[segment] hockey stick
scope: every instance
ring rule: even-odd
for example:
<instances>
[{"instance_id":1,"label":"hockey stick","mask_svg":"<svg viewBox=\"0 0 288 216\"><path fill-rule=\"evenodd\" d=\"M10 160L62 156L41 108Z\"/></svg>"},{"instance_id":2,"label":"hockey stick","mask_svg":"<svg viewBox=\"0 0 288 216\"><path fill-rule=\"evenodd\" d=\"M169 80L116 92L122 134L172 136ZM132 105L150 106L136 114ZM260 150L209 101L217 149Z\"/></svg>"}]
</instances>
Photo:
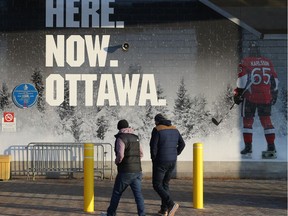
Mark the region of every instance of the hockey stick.
<instances>
[{"instance_id":1,"label":"hockey stick","mask_svg":"<svg viewBox=\"0 0 288 216\"><path fill-rule=\"evenodd\" d=\"M211 119L213 123L217 126L222 122L225 117L229 114L230 110L232 110L235 104L236 104L235 101L229 109L227 113L218 121L214 118ZM254 82L250 82L241 94L242 95L240 96L241 98L250 87L253 83Z\"/></svg>"},{"instance_id":2,"label":"hockey stick","mask_svg":"<svg viewBox=\"0 0 288 216\"><path fill-rule=\"evenodd\" d=\"M229 114L230 110L232 110L234 106L236 103L234 102L231 107L230 107L228 112L222 117L223 118L218 121L214 118L212 118L212 122L217 126L222 122L225 117Z\"/></svg>"}]
</instances>

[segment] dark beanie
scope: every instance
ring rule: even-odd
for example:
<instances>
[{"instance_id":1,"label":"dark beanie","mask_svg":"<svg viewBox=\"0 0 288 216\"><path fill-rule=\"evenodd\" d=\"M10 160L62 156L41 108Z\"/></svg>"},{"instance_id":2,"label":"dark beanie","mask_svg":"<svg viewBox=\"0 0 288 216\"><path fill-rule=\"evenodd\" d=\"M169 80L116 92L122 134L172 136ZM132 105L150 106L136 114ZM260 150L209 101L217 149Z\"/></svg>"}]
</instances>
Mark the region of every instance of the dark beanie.
<instances>
[{"instance_id":1,"label":"dark beanie","mask_svg":"<svg viewBox=\"0 0 288 216\"><path fill-rule=\"evenodd\" d=\"M128 122L124 119L122 120L120 120L117 125L117 129L120 130L124 128L128 128L129 126Z\"/></svg>"},{"instance_id":2,"label":"dark beanie","mask_svg":"<svg viewBox=\"0 0 288 216\"><path fill-rule=\"evenodd\" d=\"M163 116L163 115L159 113L160 114L157 114L154 118L155 121L158 122L162 122L166 120L167 120L167 118Z\"/></svg>"}]
</instances>

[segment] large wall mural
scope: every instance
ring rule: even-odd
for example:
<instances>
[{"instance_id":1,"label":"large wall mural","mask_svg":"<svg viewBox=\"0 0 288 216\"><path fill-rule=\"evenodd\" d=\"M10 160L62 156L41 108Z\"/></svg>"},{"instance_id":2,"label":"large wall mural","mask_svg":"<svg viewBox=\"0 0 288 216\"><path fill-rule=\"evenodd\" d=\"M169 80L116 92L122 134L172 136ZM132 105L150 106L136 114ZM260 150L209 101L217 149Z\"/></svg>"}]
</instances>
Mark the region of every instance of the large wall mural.
<instances>
[{"instance_id":1,"label":"large wall mural","mask_svg":"<svg viewBox=\"0 0 288 216\"><path fill-rule=\"evenodd\" d=\"M277 62L264 58L257 59L252 50L256 46L259 56L262 56L258 38L248 47L247 56L243 56L243 29L197 1L125 1L110 0L94 1L85 1L43 0L32 3L28 1L1 1L2 16L7 18L1 19L0 38L1 89L0 107L2 118L0 137L0 154L13 145L26 145L31 142L103 142L114 143L114 136L117 132L117 122L121 119L127 119L140 137L145 151L144 160L149 161L149 141L154 123L154 116L158 113L166 114L179 129L188 146L179 158L180 161L192 161L192 143L200 142L204 143L204 160L209 161L220 161L263 160L262 151L269 150L264 159L272 158L276 161L287 161L287 94L286 71L277 71ZM30 88L30 84L34 86L38 94ZM245 107L245 111L241 117L241 109ZM277 152L271 148L274 143ZM255 100L252 95L259 94ZM36 96L38 100L32 103ZM246 152L242 151L246 145ZM258 101L266 98L264 102Z\"/></svg>"}]
</instances>

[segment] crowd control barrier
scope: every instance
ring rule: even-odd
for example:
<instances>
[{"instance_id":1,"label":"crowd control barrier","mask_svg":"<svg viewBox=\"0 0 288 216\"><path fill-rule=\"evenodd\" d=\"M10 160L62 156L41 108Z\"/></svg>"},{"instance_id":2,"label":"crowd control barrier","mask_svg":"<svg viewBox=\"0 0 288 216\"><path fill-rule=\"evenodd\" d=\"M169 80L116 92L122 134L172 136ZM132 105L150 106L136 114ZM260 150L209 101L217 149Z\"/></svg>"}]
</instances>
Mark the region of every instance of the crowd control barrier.
<instances>
[{"instance_id":1,"label":"crowd control barrier","mask_svg":"<svg viewBox=\"0 0 288 216\"><path fill-rule=\"evenodd\" d=\"M25 176L26 174L26 158L27 158L26 154L27 154L26 150L26 146L20 145L15 145L11 146L7 149L4 151L4 155L11 155L11 161L10 170L11 176Z\"/></svg>"},{"instance_id":2,"label":"crowd control barrier","mask_svg":"<svg viewBox=\"0 0 288 216\"><path fill-rule=\"evenodd\" d=\"M29 143L26 147L26 172L28 180L32 176L34 180L36 176L41 176L45 175L52 178L57 178L61 175L66 174L71 178L75 172L83 172L84 168L83 162L84 160L84 143L60 143L38 142ZM112 179L113 171L112 167L113 149L111 143L92 143L94 147L94 162L95 160L94 174L99 176L102 180L108 174L105 172L109 172L110 179ZM107 162L107 155L110 151L110 155L109 162Z\"/></svg>"}]
</instances>

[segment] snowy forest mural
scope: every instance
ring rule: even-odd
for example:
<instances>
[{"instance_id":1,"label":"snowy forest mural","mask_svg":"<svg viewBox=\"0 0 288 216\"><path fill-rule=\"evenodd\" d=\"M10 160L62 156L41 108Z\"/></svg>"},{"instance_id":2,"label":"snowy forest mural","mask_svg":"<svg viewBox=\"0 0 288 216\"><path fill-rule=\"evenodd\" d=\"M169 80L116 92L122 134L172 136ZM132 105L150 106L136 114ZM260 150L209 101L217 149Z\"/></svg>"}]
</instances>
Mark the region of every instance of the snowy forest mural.
<instances>
[{"instance_id":1,"label":"snowy forest mural","mask_svg":"<svg viewBox=\"0 0 288 216\"><path fill-rule=\"evenodd\" d=\"M61 141L81 143L84 142L94 142L98 143L107 142L113 144L114 138L114 134L117 133L116 126L119 119L127 119L140 137L143 144L148 145L152 129L154 126L154 116L158 113L162 113L170 118L180 131L187 143L190 145L198 140L204 140L211 137L216 139L226 133L233 133L236 129L237 125L240 125L238 112L229 109L233 103L232 94L233 91L231 86L227 86L215 99L209 109L207 99L202 95L194 95L188 92L184 78L181 79L174 95L174 103L169 106L152 106L148 103L146 106L138 107L120 106L112 107L108 105L97 107L88 108L83 106L74 107L69 105L69 101L68 82L65 83L65 100L59 107L51 107L46 104L44 94L45 88L42 71L36 67L31 74L31 82L38 88L39 95L37 103L33 108L22 110L14 106L11 100L11 91L3 81L0 102L1 111L11 111L15 112L18 119L17 132L23 139L23 133L26 141L25 145L33 141L57 142ZM287 92L283 88L279 97L277 109L273 113L278 119L275 123L275 127L279 138L287 136L287 132L285 122L287 122ZM160 98L165 98L165 93L160 83L157 86L157 93ZM211 121L212 117L219 119L224 118L222 123L216 127ZM261 131L261 124L257 124L255 129ZM2 132L1 136L12 135Z\"/></svg>"},{"instance_id":2,"label":"snowy forest mural","mask_svg":"<svg viewBox=\"0 0 288 216\"><path fill-rule=\"evenodd\" d=\"M171 15L162 14L157 17L159 9L168 10L174 7L172 3L166 7L161 4L153 5L152 16L147 19L141 5L133 4L126 8L116 2L114 7L113 22L121 21L125 22L125 28L46 28L42 18L33 30L29 24L23 30L15 24L16 32L4 26L0 32L0 70L1 76L0 107L1 113L8 111L14 113L17 120L17 129L15 133L0 132L0 153L12 145L26 145L30 142L92 142L99 143L103 142L114 144L114 136L117 132L116 128L117 122L121 119L127 119L131 126L140 137L145 150L145 160L149 160L149 141L154 124L154 116L159 113L165 114L180 131L187 144L186 150L178 160L191 161L192 144L199 141L204 143L205 159L219 161L241 160L239 152L243 145L240 112L237 105L230 109L233 103L233 90L236 86L237 72L237 67L242 55L240 47L244 49L242 31L239 27L204 8L196 2L177 5L178 10L184 12ZM88 65L89 57L85 55L85 62L80 67L73 67L67 64L58 68L55 62L52 67L45 65L45 53L49 46L45 42L46 35L65 35L66 39L73 35L78 35L83 38L87 35L99 35L100 43L104 35L110 35L110 40L107 46L101 48L101 52L107 52L106 65L92 67ZM97 74L97 81L93 82L93 106L86 106L87 92L85 81L77 81L77 106L70 106L71 94L71 81L65 79L64 90L64 101L58 106L52 106L47 103L47 79L51 74L58 75L64 79L67 74ZM140 75L135 106L119 105L119 98L116 97L117 105L111 105L107 98L104 105L97 106L96 100L102 74L111 74L115 95L119 96L115 74L122 74L122 85L129 80L131 84L133 75ZM276 132L276 143L279 150L278 160L287 160L286 150L287 146L287 83L281 81L278 100L272 111L272 119ZM38 91L38 101L32 108L20 109L13 104L11 95L14 87L22 83L32 83ZM150 99L145 100L145 105L139 106L142 79L145 74L152 74L155 79L155 83L158 100L166 100L166 105L153 106ZM253 127L256 150L254 159L258 160L262 151L266 148L263 132L260 122L256 119ZM207 10L207 17L203 17L197 12L196 18L189 14L196 11ZM127 41L130 47L128 51L122 51L120 45ZM280 70L279 74L280 80L287 79L287 74ZM212 117L222 122L217 126L211 121ZM153 87L150 83L146 84L148 95ZM253 41L259 41L257 37L251 36ZM126 14L133 14L132 18ZM111 87L104 92L111 91ZM124 79L127 74L129 79Z\"/></svg>"}]
</instances>

